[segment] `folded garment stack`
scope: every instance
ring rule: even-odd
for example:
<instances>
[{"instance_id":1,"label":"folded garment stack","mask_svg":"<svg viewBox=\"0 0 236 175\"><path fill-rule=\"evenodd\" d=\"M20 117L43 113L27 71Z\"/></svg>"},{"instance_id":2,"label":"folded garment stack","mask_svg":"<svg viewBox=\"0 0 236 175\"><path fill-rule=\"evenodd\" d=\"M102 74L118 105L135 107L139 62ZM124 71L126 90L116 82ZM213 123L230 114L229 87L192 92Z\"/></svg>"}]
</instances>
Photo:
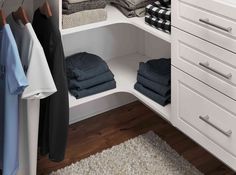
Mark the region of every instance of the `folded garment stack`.
<instances>
[{"instance_id":1,"label":"folded garment stack","mask_svg":"<svg viewBox=\"0 0 236 175\"><path fill-rule=\"evenodd\" d=\"M171 0L159 0L146 6L145 12L146 10L145 22L150 25L158 29L167 33L170 33L171 31Z\"/></svg>"},{"instance_id":2,"label":"folded garment stack","mask_svg":"<svg viewBox=\"0 0 236 175\"><path fill-rule=\"evenodd\" d=\"M84 52L67 57L66 62L69 92L78 99L81 98L92 95L112 89L116 88L116 82L115 82L113 73L110 70L108 66L105 61L100 58L99 56Z\"/></svg>"},{"instance_id":3,"label":"folded garment stack","mask_svg":"<svg viewBox=\"0 0 236 175\"><path fill-rule=\"evenodd\" d=\"M137 82L134 87L135 89L144 95L161 105L164 106L170 103L171 99L171 63L170 59L160 58L162 59L156 59L150 60L145 63L141 62L139 65L138 75L137 78Z\"/></svg>"},{"instance_id":4,"label":"folded garment stack","mask_svg":"<svg viewBox=\"0 0 236 175\"><path fill-rule=\"evenodd\" d=\"M145 16L145 7L152 2L154 2L154 0L108 0L111 4L120 10L125 16L129 18L134 17L141 17Z\"/></svg>"},{"instance_id":5,"label":"folded garment stack","mask_svg":"<svg viewBox=\"0 0 236 175\"><path fill-rule=\"evenodd\" d=\"M107 12L105 9L107 2L106 0L63 0L62 3L63 10L62 8L63 14L62 18L63 24L62 23L63 29L64 29L78 26L96 22L103 21L107 19Z\"/></svg>"}]
</instances>

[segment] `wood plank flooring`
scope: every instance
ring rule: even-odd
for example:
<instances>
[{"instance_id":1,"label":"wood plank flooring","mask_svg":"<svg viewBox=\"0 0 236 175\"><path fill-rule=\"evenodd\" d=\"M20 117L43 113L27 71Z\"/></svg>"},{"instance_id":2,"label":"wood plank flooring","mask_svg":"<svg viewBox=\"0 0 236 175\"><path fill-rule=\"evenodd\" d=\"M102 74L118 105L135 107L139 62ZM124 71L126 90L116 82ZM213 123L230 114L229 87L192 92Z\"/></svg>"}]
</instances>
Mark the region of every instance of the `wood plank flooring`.
<instances>
[{"instance_id":1,"label":"wood plank flooring","mask_svg":"<svg viewBox=\"0 0 236 175\"><path fill-rule=\"evenodd\" d=\"M45 175L57 169L62 168L103 150L123 142L129 139L152 130L156 133L181 155L195 166L203 173L209 175L231 175L236 174L226 166L190 139L149 109L139 102L135 102L113 110L85 120L70 126L69 130L68 145L66 152L66 156L64 161L59 163L54 163L48 160L47 157L38 157L38 175Z\"/></svg>"}]
</instances>

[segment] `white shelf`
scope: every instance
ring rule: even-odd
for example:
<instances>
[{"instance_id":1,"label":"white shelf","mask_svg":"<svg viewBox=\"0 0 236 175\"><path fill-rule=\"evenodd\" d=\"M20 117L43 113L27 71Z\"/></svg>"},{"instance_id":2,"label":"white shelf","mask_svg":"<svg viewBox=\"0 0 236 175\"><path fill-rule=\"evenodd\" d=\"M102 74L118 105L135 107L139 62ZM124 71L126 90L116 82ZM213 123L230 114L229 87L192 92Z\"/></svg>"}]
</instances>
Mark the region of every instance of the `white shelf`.
<instances>
[{"instance_id":1,"label":"white shelf","mask_svg":"<svg viewBox=\"0 0 236 175\"><path fill-rule=\"evenodd\" d=\"M146 24L145 25L144 17L140 17L128 18L123 15L118 9L112 6L109 5L106 7L108 16L106 21L99 22L85 25L80 26L72 28L66 29L62 29L61 33L62 33L63 36L75 33L92 29L98 28L115 24L129 24L135 26L140 29L145 31L153 35L166 41L170 43L171 42L171 38L170 34L165 33L154 28Z\"/></svg>"},{"instance_id":2,"label":"white shelf","mask_svg":"<svg viewBox=\"0 0 236 175\"><path fill-rule=\"evenodd\" d=\"M81 99L77 99L70 95L69 96L70 108L75 107L82 104L87 103L94 100L113 94L121 92L129 93L134 95L135 96L142 102L156 112L160 114L167 119L169 119L171 110L171 105L166 105L168 106L164 107L158 104L152 100L143 95L134 89L134 85L136 82L138 66L139 62L143 61L147 61L147 56L145 56L137 54L132 54L134 55L130 55L123 57L113 59L107 62L112 72L114 73L116 82L117 82L117 88L112 90L107 91L105 92L90 96Z\"/></svg>"}]
</instances>

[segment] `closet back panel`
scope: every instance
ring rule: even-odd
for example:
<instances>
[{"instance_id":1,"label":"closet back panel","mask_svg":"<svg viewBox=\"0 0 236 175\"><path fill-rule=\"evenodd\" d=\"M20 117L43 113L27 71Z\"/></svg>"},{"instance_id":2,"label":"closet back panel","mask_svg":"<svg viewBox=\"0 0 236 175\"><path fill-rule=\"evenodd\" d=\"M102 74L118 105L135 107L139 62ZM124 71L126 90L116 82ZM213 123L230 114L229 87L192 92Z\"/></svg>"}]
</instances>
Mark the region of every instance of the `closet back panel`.
<instances>
[{"instance_id":1,"label":"closet back panel","mask_svg":"<svg viewBox=\"0 0 236 175\"><path fill-rule=\"evenodd\" d=\"M81 32L76 33L64 36L63 37L63 42L65 54L67 56L71 55L75 53L84 51L99 55L101 57L105 60L108 60L117 57L119 57L133 53L137 53L143 47L144 43L141 42L144 36L142 32L131 25L116 24L114 25L108 26Z\"/></svg>"},{"instance_id":2,"label":"closet back panel","mask_svg":"<svg viewBox=\"0 0 236 175\"><path fill-rule=\"evenodd\" d=\"M145 33L145 36L143 41L141 42L144 42L144 53L147 57L151 59L154 58L170 58L171 56L171 44L167 42L162 40L162 39L155 37L152 35L148 33Z\"/></svg>"},{"instance_id":3,"label":"closet back panel","mask_svg":"<svg viewBox=\"0 0 236 175\"><path fill-rule=\"evenodd\" d=\"M153 58L170 57L170 43L167 42L155 37L154 36L143 31L139 29L134 26L127 24L114 24L114 25L102 27L97 29L93 29L72 34L63 36L63 42L65 54L67 56L74 54L78 52L82 52L84 51L93 53L101 56L104 60L108 60L113 58L120 57L131 54L138 53L143 55L147 55L148 57Z\"/></svg>"}]
</instances>

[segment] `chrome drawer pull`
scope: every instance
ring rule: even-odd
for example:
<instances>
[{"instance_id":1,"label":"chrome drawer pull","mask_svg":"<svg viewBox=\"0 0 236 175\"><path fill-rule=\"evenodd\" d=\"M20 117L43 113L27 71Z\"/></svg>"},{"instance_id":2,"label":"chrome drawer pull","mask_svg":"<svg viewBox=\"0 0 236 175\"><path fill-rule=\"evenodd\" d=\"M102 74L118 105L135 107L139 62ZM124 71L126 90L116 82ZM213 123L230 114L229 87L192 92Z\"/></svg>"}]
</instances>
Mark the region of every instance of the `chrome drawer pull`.
<instances>
[{"instance_id":1,"label":"chrome drawer pull","mask_svg":"<svg viewBox=\"0 0 236 175\"><path fill-rule=\"evenodd\" d=\"M215 24L209 21L211 20L207 19L199 19L199 21L203 23L214 27L222 30L230 33L232 31L232 27L224 27L217 24Z\"/></svg>"},{"instance_id":2,"label":"chrome drawer pull","mask_svg":"<svg viewBox=\"0 0 236 175\"><path fill-rule=\"evenodd\" d=\"M229 79L233 76L232 75L231 73L227 74L224 74L215 69L210 67L208 62L204 63L200 62L199 65L217 74L227 79Z\"/></svg>"},{"instance_id":3,"label":"chrome drawer pull","mask_svg":"<svg viewBox=\"0 0 236 175\"><path fill-rule=\"evenodd\" d=\"M220 128L212 123L210 121L210 117L208 116L204 116L206 117L199 116L200 119L208 124L223 134L228 137L230 137L232 134L232 130L225 131Z\"/></svg>"}]
</instances>

